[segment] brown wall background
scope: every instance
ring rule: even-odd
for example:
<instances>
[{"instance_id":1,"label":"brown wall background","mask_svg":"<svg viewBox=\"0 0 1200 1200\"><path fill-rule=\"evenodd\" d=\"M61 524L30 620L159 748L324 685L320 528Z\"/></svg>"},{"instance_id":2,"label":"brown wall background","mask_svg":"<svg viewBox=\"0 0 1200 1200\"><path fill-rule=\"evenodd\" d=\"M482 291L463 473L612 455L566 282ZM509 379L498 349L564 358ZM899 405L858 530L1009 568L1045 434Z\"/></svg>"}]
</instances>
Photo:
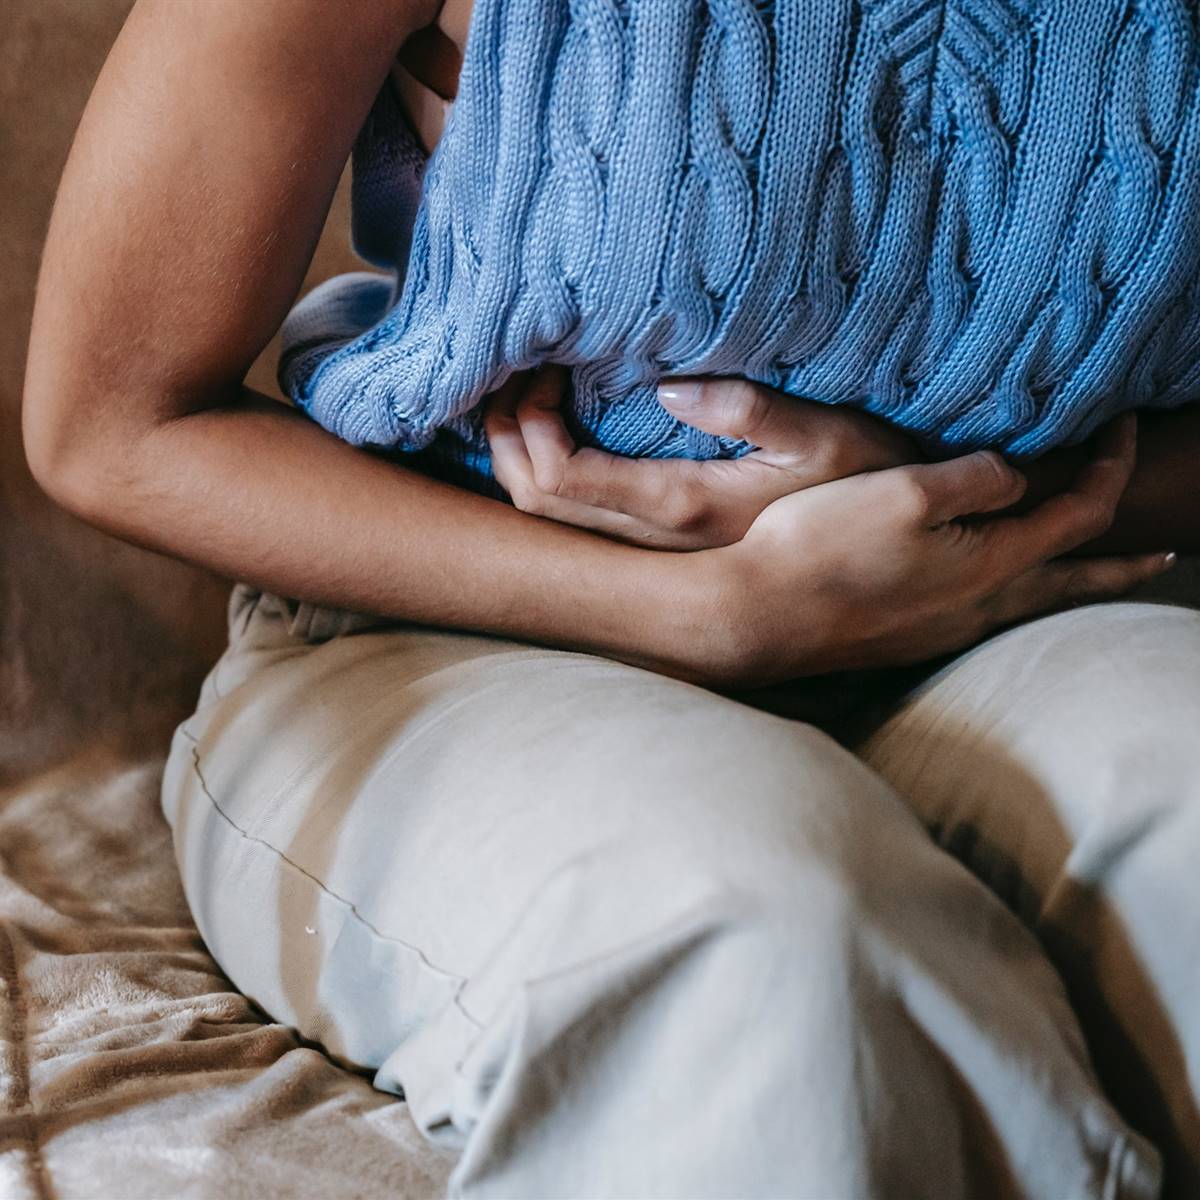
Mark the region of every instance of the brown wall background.
<instances>
[{"instance_id":1,"label":"brown wall background","mask_svg":"<svg viewBox=\"0 0 1200 1200\"><path fill-rule=\"evenodd\" d=\"M0 783L96 742L136 746L140 753L166 743L172 726L187 712L204 671L224 643L223 608L229 585L178 563L124 545L91 530L50 505L33 483L24 464L19 429L19 407L36 272L57 182L85 100L133 0L0 0L0 331ZM349 246L348 181L343 178L305 287L354 264ZM261 390L274 393L274 345L258 361L249 381Z\"/></svg>"}]
</instances>

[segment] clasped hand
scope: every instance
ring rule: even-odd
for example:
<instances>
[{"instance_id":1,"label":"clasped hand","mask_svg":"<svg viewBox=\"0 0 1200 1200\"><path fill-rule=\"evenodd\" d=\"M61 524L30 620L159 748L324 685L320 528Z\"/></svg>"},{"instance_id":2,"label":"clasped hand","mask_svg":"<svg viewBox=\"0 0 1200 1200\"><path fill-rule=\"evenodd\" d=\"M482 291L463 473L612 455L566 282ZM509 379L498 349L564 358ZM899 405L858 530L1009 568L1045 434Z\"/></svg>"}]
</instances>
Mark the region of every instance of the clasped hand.
<instances>
[{"instance_id":1,"label":"clasped hand","mask_svg":"<svg viewBox=\"0 0 1200 1200\"><path fill-rule=\"evenodd\" d=\"M711 434L747 440L760 448L740 459L707 461L624 457L574 444L560 409L568 377L564 368L552 366L513 377L490 399L485 418L495 473L519 509L646 547L675 550L707 549L739 541L768 505L789 494L838 479L917 461L920 457L912 440L899 431L864 413L800 400L747 381L729 378L667 381L659 392L660 403L683 422Z\"/></svg>"},{"instance_id":2,"label":"clasped hand","mask_svg":"<svg viewBox=\"0 0 1200 1200\"><path fill-rule=\"evenodd\" d=\"M970 644L995 628L1062 607L1118 595L1170 566L1174 556L1067 557L1108 530L1132 473L1136 452L1136 419L1124 416L1101 431L1074 483L1018 512L1029 480L994 451L982 451L941 462L924 462L911 438L864 413L803 401L743 379L667 380L659 399L681 421L709 433L745 439L759 448L741 459L704 462L626 458L574 444L560 410L567 374L560 368L514 377L489 400L485 419L496 475L520 510L658 550L684 551L689 581L702 587L717 635L698 652L693 674L706 682L746 685L828 670L916 662Z\"/></svg>"}]
</instances>

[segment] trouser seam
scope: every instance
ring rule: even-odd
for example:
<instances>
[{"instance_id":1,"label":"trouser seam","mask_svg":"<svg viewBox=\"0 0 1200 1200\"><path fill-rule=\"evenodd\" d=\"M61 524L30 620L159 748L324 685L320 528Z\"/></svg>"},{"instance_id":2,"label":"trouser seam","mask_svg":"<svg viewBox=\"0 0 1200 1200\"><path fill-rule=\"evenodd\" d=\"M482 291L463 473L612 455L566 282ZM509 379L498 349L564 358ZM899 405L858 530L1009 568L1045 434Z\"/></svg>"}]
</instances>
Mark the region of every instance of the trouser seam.
<instances>
[{"instance_id":1,"label":"trouser seam","mask_svg":"<svg viewBox=\"0 0 1200 1200\"><path fill-rule=\"evenodd\" d=\"M180 730L191 744L190 749L194 774L199 787L215 813L242 839L261 847L307 879L323 893L340 905L372 935L382 941L396 945L416 956L425 967L455 984L452 999L453 1004L471 1024L481 1031L485 1025L463 1006L460 994L469 978L434 963L421 948L394 935L385 933L365 917L354 902L332 890L318 877L267 841L251 834L236 823L224 809L209 788L201 766L198 742L188 730Z\"/></svg>"}]
</instances>

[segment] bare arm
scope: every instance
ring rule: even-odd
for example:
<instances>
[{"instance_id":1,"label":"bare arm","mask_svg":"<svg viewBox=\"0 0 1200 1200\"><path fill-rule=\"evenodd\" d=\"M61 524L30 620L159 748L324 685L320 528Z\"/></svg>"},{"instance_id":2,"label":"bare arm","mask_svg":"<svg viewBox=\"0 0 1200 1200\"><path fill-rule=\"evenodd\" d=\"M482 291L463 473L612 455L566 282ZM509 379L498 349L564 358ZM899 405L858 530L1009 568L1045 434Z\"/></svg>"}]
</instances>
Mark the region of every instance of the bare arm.
<instances>
[{"instance_id":1,"label":"bare arm","mask_svg":"<svg viewBox=\"0 0 1200 1200\"><path fill-rule=\"evenodd\" d=\"M299 416L247 390L241 381L294 298L348 151L399 46L436 14L438 0L361 0L351 8L319 0L140 0L101 75L69 159L49 232L32 333L23 418L28 461L40 483L64 506L119 536L285 594L437 625L481 630L600 653L702 681L746 685L848 665L910 661L960 647L999 625L1082 597L1115 594L1162 568L1161 556L1075 567L1053 560L1106 528L1132 468L1132 430L1112 441L1075 487L1024 518L961 524L957 518L995 511L1021 491L1022 480L992 455L974 455L935 466L899 467L814 486L769 505L737 545L685 554L635 548L436 483L350 448Z\"/></svg>"},{"instance_id":2,"label":"bare arm","mask_svg":"<svg viewBox=\"0 0 1200 1200\"><path fill-rule=\"evenodd\" d=\"M1081 549L1081 553L1127 553L1169 546L1184 554L1200 554L1200 404L1175 410L1142 412L1140 419L1138 460L1133 476L1118 508L1111 528L1100 538ZM1032 470L1033 500L1057 490L1078 469L1084 454L1078 447L1049 454Z\"/></svg>"},{"instance_id":3,"label":"bare arm","mask_svg":"<svg viewBox=\"0 0 1200 1200\"><path fill-rule=\"evenodd\" d=\"M283 318L299 287L351 143L401 43L436 14L436 0L364 0L351 10L320 0L141 0L117 42L85 113L61 184L42 267L25 394L25 435L30 466L58 501L109 532L285 594L425 622L504 633L640 659L668 660L673 626L687 619L661 592L672 585L664 570L647 571L648 555L425 479L345 446L302 417L242 387L244 374Z\"/></svg>"}]
</instances>

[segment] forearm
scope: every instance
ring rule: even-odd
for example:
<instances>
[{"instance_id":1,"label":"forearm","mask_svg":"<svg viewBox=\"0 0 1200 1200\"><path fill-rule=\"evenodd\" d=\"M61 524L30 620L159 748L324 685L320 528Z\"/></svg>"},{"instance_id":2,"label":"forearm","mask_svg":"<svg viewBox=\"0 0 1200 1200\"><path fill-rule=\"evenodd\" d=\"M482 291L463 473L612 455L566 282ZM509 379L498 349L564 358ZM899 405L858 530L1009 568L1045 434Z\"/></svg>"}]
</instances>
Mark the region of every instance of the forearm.
<instances>
[{"instance_id":1,"label":"forearm","mask_svg":"<svg viewBox=\"0 0 1200 1200\"><path fill-rule=\"evenodd\" d=\"M1089 554L1135 553L1170 549L1182 554L1200 553L1200 404L1175 410L1139 412L1138 456L1134 474L1120 502L1112 529L1079 552ZM1024 468L1032 482L1023 509L1067 485L1086 456L1084 448L1076 447L1052 453Z\"/></svg>"},{"instance_id":2,"label":"forearm","mask_svg":"<svg viewBox=\"0 0 1200 1200\"><path fill-rule=\"evenodd\" d=\"M627 547L577 529L521 514L511 507L435 481L341 443L292 410L245 390L236 398L91 447L95 462L60 472L59 500L118 536L286 595L432 625L481 631L598 653L680 674L687 673L676 647L697 646L695 606L682 602L680 557Z\"/></svg>"},{"instance_id":3,"label":"forearm","mask_svg":"<svg viewBox=\"0 0 1200 1200\"><path fill-rule=\"evenodd\" d=\"M1140 413L1138 462L1131 483L1122 499L1112 530L1090 548L1107 553L1163 549L1185 554L1200 553L1200 406L1194 405L1180 410Z\"/></svg>"},{"instance_id":4,"label":"forearm","mask_svg":"<svg viewBox=\"0 0 1200 1200\"><path fill-rule=\"evenodd\" d=\"M285 594L420 622L486 631L594 651L677 671L678 624L691 620L674 590L678 558L633 550L428 480L340 443L304 418L244 389L240 383L292 304L348 154L400 47L437 15L439 0L361 0L352 19L323 0L140 0L122 31L86 109L62 181L44 253L26 376L23 429L29 465L47 491L86 519L120 536Z\"/></svg>"}]
</instances>

